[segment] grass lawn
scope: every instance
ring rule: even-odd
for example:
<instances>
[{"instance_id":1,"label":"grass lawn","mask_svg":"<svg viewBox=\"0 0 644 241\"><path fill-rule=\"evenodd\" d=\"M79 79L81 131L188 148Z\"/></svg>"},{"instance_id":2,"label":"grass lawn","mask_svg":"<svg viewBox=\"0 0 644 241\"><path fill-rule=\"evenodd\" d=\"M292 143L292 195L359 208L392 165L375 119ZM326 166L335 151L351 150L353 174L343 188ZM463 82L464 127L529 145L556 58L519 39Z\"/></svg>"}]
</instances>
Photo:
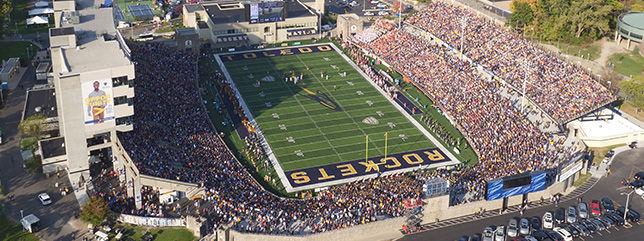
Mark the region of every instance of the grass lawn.
<instances>
[{"instance_id":1,"label":"grass lawn","mask_svg":"<svg viewBox=\"0 0 644 241\"><path fill-rule=\"evenodd\" d=\"M254 59L250 60L226 62L226 66L236 85L275 154L282 167L286 171L315 166L361 159L365 157L365 136L369 136L369 157L384 156L384 133L388 133L388 154L434 147L435 145L429 140L366 80L334 51L328 52ZM304 73L304 80L295 85L291 82L284 82L282 76L293 70L297 76ZM338 104L340 110L330 108L314 100L311 93L316 93L315 97L326 98ZM272 75L274 82L262 81L260 86L254 87L255 81ZM378 120L378 124L366 124L361 121L368 117L373 117ZM347 73L346 77L339 76L338 71L333 69L331 65L336 66ZM330 79L320 78L320 71L328 73ZM392 128L387 123L394 123L396 127ZM378 116L377 111L382 112L383 116ZM403 140L402 135L407 137L408 141ZM254 78L248 78L251 73Z\"/></svg>"},{"instance_id":2,"label":"grass lawn","mask_svg":"<svg viewBox=\"0 0 644 241\"><path fill-rule=\"evenodd\" d=\"M184 23L180 22L173 25L171 26L167 25L163 27L156 30L155 29L155 33L160 33L173 32L178 28L184 28L183 24Z\"/></svg>"},{"instance_id":3,"label":"grass lawn","mask_svg":"<svg viewBox=\"0 0 644 241\"><path fill-rule=\"evenodd\" d=\"M185 241L198 240L188 229L182 228L151 228L138 226L122 225L118 225L125 230L121 240L126 240L130 238L135 241L142 240L143 236L148 232L153 236L154 236L154 240L162 240L181 241ZM115 236L115 233L111 232L108 236L113 240Z\"/></svg>"},{"instance_id":4,"label":"grass lawn","mask_svg":"<svg viewBox=\"0 0 644 241\"><path fill-rule=\"evenodd\" d=\"M581 175L580 176L573 184L574 187L578 187L582 185L592 177L592 174L588 173Z\"/></svg>"},{"instance_id":5,"label":"grass lawn","mask_svg":"<svg viewBox=\"0 0 644 241\"><path fill-rule=\"evenodd\" d=\"M48 18L50 25L33 25L26 28L26 21L29 17L28 11L34 8L29 6L29 1L25 0L13 0L13 9L10 14L11 20L8 24L8 29L6 29L6 33L15 33L24 34L39 33L42 35L46 35L48 31L49 27L54 25L53 15Z\"/></svg>"},{"instance_id":6,"label":"grass lawn","mask_svg":"<svg viewBox=\"0 0 644 241\"><path fill-rule=\"evenodd\" d=\"M0 60L7 60L13 57L19 57L22 59L30 59L27 55L27 49L33 44L26 41L19 41L17 42L1 42L2 47L0 49ZM29 55L32 57L37 50L37 46L31 46L31 50Z\"/></svg>"},{"instance_id":7,"label":"grass lawn","mask_svg":"<svg viewBox=\"0 0 644 241\"><path fill-rule=\"evenodd\" d=\"M549 44L559 48L561 53L563 54L580 57L582 54L584 59L588 59L588 54L590 54L590 59L593 60L597 59L600 55L600 50L599 41L587 44L577 45L573 45L565 43L559 43L555 41L554 42L550 41L544 41L543 43Z\"/></svg>"},{"instance_id":8,"label":"grass lawn","mask_svg":"<svg viewBox=\"0 0 644 241\"><path fill-rule=\"evenodd\" d=\"M642 67L644 64L644 57L638 54L637 55L630 53L618 53L620 54L615 54L610 57L609 61L615 65L614 70L626 76L636 76L642 74Z\"/></svg>"},{"instance_id":9,"label":"grass lawn","mask_svg":"<svg viewBox=\"0 0 644 241\"><path fill-rule=\"evenodd\" d=\"M634 106L629 102L628 101L624 101L619 108L619 110L628 114L636 118L641 121L644 121L644 111L637 112L638 108Z\"/></svg>"},{"instance_id":10,"label":"grass lawn","mask_svg":"<svg viewBox=\"0 0 644 241\"><path fill-rule=\"evenodd\" d=\"M4 215L0 215L0 241L38 241L39 239L34 234L23 231L23 229L21 225L14 223L6 217Z\"/></svg>"},{"instance_id":11,"label":"grass lawn","mask_svg":"<svg viewBox=\"0 0 644 241\"><path fill-rule=\"evenodd\" d=\"M621 146L625 146L627 144L616 144L618 145L614 145L605 147L591 148L588 149L595 152L594 153L593 163L598 164L603 160L607 152L613 149Z\"/></svg>"}]
</instances>

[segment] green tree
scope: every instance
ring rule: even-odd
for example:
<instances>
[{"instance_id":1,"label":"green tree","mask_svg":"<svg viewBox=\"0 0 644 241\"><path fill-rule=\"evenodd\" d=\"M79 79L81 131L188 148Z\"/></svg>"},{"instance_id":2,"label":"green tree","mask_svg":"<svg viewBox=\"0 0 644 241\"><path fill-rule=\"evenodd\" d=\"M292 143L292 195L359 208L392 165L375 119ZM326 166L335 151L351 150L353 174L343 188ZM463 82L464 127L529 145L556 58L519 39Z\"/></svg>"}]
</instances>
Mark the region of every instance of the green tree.
<instances>
[{"instance_id":1,"label":"green tree","mask_svg":"<svg viewBox=\"0 0 644 241\"><path fill-rule=\"evenodd\" d=\"M97 226L106 218L110 211L109 207L107 203L103 198L93 196L88 198L81 210L80 215L81 220L89 223L95 226Z\"/></svg>"},{"instance_id":2,"label":"green tree","mask_svg":"<svg viewBox=\"0 0 644 241\"><path fill-rule=\"evenodd\" d=\"M515 27L515 28L519 26L524 26L532 23L534 16L533 10L532 9L528 3L520 2L516 1L516 0L512 2L513 8L512 6L513 10L510 16L510 26Z\"/></svg>"},{"instance_id":3,"label":"green tree","mask_svg":"<svg viewBox=\"0 0 644 241\"><path fill-rule=\"evenodd\" d=\"M0 27L1 29L3 25L8 19L9 13L13 10L12 3L13 5L12 0L0 0Z\"/></svg>"},{"instance_id":4,"label":"green tree","mask_svg":"<svg viewBox=\"0 0 644 241\"><path fill-rule=\"evenodd\" d=\"M18 127L19 131L23 137L33 137L37 139L41 139L45 130L46 121L46 117L41 114L36 114L25 119L19 123Z\"/></svg>"},{"instance_id":5,"label":"green tree","mask_svg":"<svg viewBox=\"0 0 644 241\"><path fill-rule=\"evenodd\" d=\"M597 39L605 35L610 31L609 18L612 11L612 7L608 5L602 0L574 0L571 5L567 18L569 19L576 38L580 38L583 34L587 34L590 38Z\"/></svg>"},{"instance_id":6,"label":"green tree","mask_svg":"<svg viewBox=\"0 0 644 241\"><path fill-rule=\"evenodd\" d=\"M644 108L644 75L639 75L627 81L622 81L620 84L626 99L632 103L639 108Z\"/></svg>"}]
</instances>

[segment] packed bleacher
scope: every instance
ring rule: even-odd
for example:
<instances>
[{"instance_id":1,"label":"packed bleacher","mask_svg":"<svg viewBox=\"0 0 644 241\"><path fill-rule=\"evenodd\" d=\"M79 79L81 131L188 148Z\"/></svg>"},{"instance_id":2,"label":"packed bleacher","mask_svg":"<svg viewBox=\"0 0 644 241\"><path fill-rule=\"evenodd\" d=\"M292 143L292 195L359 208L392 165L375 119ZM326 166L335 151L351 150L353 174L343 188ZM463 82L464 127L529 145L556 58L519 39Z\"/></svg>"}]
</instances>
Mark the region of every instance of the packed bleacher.
<instances>
[{"instance_id":1,"label":"packed bleacher","mask_svg":"<svg viewBox=\"0 0 644 241\"><path fill-rule=\"evenodd\" d=\"M453 194L472 192L468 200L458 200L457 195L453 195L452 204L482 199L486 180L494 178L517 174L533 170L540 170L554 167L557 163L558 158L565 158L569 155L568 151L554 148L554 143L549 133L543 133L523 114L517 109L512 101L499 93L503 90L496 83L478 77L471 63L458 59L457 55L444 46L430 43L425 37L412 34L413 29L401 28L387 33L369 44L363 44L362 47L386 61L409 78L414 80L431 95L444 112L449 114L461 129L479 155L479 163L447 178L452 181L451 190ZM366 67L370 61L355 47L348 52L358 61L358 66Z\"/></svg>"},{"instance_id":2,"label":"packed bleacher","mask_svg":"<svg viewBox=\"0 0 644 241\"><path fill-rule=\"evenodd\" d=\"M234 229L243 232L299 235L327 231L371 222L383 217L396 217L402 215L401 199L421 197L422 182L404 175L384 176L380 178L360 181L330 188L314 198L305 200L280 198L264 190L235 158L209 124L207 115L200 102L195 72L196 55L186 55L157 44L132 44L133 59L136 63L134 131L119 134L120 140L139 170L141 174L200 184L206 187L205 204L196 203L197 208L180 207L181 214L202 215L212 222L213 228L230 223ZM145 210L133 210L132 198L114 197L120 191L112 190L100 194L109 200L114 200L112 207L117 213L131 213L150 216L160 215L158 210L168 210L169 206L160 207L146 202ZM211 70L213 66L203 66L204 74L214 83L225 80L221 74ZM172 206L173 211L163 211L164 216L175 214L177 206ZM213 62L211 56L203 56ZM149 200L156 200L151 194Z\"/></svg>"},{"instance_id":3,"label":"packed bleacher","mask_svg":"<svg viewBox=\"0 0 644 241\"><path fill-rule=\"evenodd\" d=\"M460 50L463 27L465 21L464 53L474 61L493 73L516 89L521 89L525 78L522 64L527 63L533 65L528 68L528 80L526 86L527 95L551 116L556 122L565 122L596 109L616 99L614 96L582 68L570 65L550 52L541 49L529 41L477 15L468 9L461 8L442 2L431 2L426 8L411 16L405 22L431 33L457 50Z\"/></svg>"}]
</instances>

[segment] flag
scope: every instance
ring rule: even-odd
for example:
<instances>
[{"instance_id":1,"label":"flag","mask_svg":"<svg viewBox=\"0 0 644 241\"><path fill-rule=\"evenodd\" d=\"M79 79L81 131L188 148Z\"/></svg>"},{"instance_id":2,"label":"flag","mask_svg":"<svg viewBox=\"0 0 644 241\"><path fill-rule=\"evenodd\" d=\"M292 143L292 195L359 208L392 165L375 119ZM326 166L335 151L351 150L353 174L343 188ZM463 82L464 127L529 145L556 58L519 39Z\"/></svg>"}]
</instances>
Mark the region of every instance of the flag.
<instances>
[{"instance_id":1,"label":"flag","mask_svg":"<svg viewBox=\"0 0 644 241\"><path fill-rule=\"evenodd\" d=\"M383 135L386 137L387 136L387 132Z\"/></svg>"}]
</instances>

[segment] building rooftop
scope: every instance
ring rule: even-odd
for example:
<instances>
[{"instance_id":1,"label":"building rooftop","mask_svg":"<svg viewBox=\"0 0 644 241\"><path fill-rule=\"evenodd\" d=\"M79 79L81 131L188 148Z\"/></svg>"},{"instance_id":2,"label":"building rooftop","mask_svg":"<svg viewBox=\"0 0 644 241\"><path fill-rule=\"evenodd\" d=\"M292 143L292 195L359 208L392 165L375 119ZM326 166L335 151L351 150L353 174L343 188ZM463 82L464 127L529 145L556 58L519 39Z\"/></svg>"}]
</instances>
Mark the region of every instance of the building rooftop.
<instances>
[{"instance_id":1,"label":"building rooftop","mask_svg":"<svg viewBox=\"0 0 644 241\"><path fill-rule=\"evenodd\" d=\"M65 141L64 137L55 137L57 138L53 138L40 141L40 145L42 152L43 156L42 158L44 159L58 156L65 155L66 151L64 145L65 145Z\"/></svg>"},{"instance_id":2,"label":"building rooftop","mask_svg":"<svg viewBox=\"0 0 644 241\"><path fill-rule=\"evenodd\" d=\"M23 120L27 118L37 114L41 114L48 118L52 118L57 117L57 107L54 88L48 88L44 89L36 89L28 90L26 95L26 99L25 108L23 114Z\"/></svg>"},{"instance_id":3,"label":"building rooftop","mask_svg":"<svg viewBox=\"0 0 644 241\"><path fill-rule=\"evenodd\" d=\"M634 133L642 133L644 130L633 123L616 114L612 120L585 121L580 122L581 129L585 133L587 137L594 138L605 138L613 136L617 136L626 135ZM609 109L604 111L610 111Z\"/></svg>"},{"instance_id":4,"label":"building rooftop","mask_svg":"<svg viewBox=\"0 0 644 241\"><path fill-rule=\"evenodd\" d=\"M644 12L628 12L620 16L621 20L625 23L633 27L638 28L644 30Z\"/></svg>"},{"instance_id":5,"label":"building rooftop","mask_svg":"<svg viewBox=\"0 0 644 241\"><path fill-rule=\"evenodd\" d=\"M176 30L176 34L181 35L194 35L198 34L195 28L177 28Z\"/></svg>"},{"instance_id":6,"label":"building rooftop","mask_svg":"<svg viewBox=\"0 0 644 241\"><path fill-rule=\"evenodd\" d=\"M191 13L196 11L203 10L205 9L199 4L187 4L183 6L186 10L186 11Z\"/></svg>"},{"instance_id":7,"label":"building rooftop","mask_svg":"<svg viewBox=\"0 0 644 241\"><path fill-rule=\"evenodd\" d=\"M7 61L6 61L2 67L2 71L1 69L0 72L2 74L7 74L11 72L14 67L18 64L19 64L19 58L15 57L17 58L11 58Z\"/></svg>"},{"instance_id":8,"label":"building rooftop","mask_svg":"<svg viewBox=\"0 0 644 241\"><path fill-rule=\"evenodd\" d=\"M248 22L247 17L248 11L241 2L230 1L226 2L222 1L207 1L202 6L206 11L212 22L216 24L221 24L243 22ZM308 16L316 16L308 10L309 9L298 2L290 1L284 1L285 5L288 5L286 14L286 18L292 18Z\"/></svg>"},{"instance_id":9,"label":"building rooftop","mask_svg":"<svg viewBox=\"0 0 644 241\"><path fill-rule=\"evenodd\" d=\"M129 58L125 53L116 37L117 31L114 25L113 8L94 8L102 3L97 0L79 0L78 8L79 18L79 23L65 22L61 23L61 28L72 27L76 35L78 48L64 48L62 49L66 64L69 69L69 74L75 74L97 70L130 65L132 64ZM96 60L100 57L100 61Z\"/></svg>"},{"instance_id":10,"label":"building rooftop","mask_svg":"<svg viewBox=\"0 0 644 241\"><path fill-rule=\"evenodd\" d=\"M50 34L51 36L55 36L70 35L75 33L73 27L65 27L63 28L53 28L50 30Z\"/></svg>"}]
</instances>

